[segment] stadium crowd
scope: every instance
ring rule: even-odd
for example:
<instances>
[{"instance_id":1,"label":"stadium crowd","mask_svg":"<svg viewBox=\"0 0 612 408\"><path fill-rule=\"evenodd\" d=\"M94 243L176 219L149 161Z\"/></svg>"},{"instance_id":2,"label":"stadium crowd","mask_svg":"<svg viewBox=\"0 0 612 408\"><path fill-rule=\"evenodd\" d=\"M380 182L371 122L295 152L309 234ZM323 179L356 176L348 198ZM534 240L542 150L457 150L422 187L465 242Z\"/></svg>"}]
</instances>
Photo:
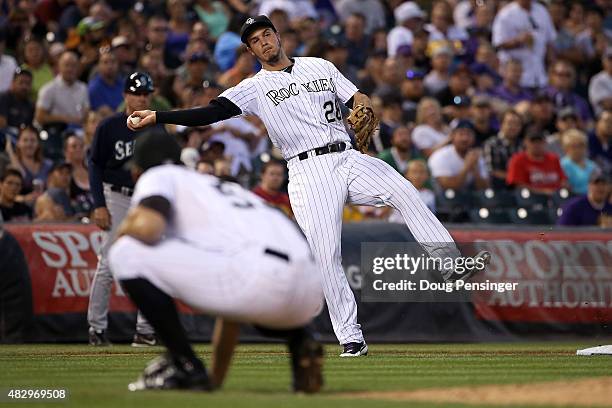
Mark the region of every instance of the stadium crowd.
<instances>
[{"instance_id":1,"label":"stadium crowd","mask_svg":"<svg viewBox=\"0 0 612 408\"><path fill-rule=\"evenodd\" d=\"M573 1L555 0L446 0L407 2L399 0L149 0L0 0L0 209L4 221L86 221L92 209L86 156L98 123L113 112L124 109L124 78L138 69L152 76L156 89L149 97L152 110L205 106L225 89L256 73L260 67L240 41L238 30L249 15L266 14L274 22L289 56L317 56L331 61L372 100L381 124L369 152L392 165L417 187L426 203L444 221L463 222L612 226L612 2L608 0ZM264 125L255 117L238 117L205 128L168 128L183 143L183 162L198 171L233 178L291 214L286 188L285 166L277 150L270 145ZM347 207L345 219L385 218L391 221L401 218L390 209Z\"/></svg>"}]
</instances>

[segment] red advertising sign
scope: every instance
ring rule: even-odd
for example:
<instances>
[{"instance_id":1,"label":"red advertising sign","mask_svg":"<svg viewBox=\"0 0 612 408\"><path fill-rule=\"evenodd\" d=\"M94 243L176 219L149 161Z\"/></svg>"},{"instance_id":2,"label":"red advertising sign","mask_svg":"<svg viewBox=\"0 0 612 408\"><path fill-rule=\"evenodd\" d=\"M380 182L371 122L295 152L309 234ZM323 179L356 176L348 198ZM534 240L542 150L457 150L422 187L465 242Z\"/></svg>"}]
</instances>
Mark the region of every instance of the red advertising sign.
<instances>
[{"instance_id":1,"label":"red advertising sign","mask_svg":"<svg viewBox=\"0 0 612 408\"><path fill-rule=\"evenodd\" d=\"M478 292L473 298L478 316L482 319L534 323L595 323L612 322L612 234L608 231L575 231L561 230L542 232L507 230L480 230L476 231L456 230L452 234L458 242L476 242L479 247L487 248L492 254L492 263L480 281L518 283L516 290L501 292Z\"/></svg>"},{"instance_id":2,"label":"red advertising sign","mask_svg":"<svg viewBox=\"0 0 612 408\"><path fill-rule=\"evenodd\" d=\"M97 265L97 254L103 242L103 232L93 225L73 224L5 224L5 228L17 239L25 255L31 275L34 314L79 313L86 313L88 305L90 292ZM111 289L110 312L131 312L136 310L122 290L121 286L115 281ZM180 306L181 313L189 312L188 308Z\"/></svg>"}]
</instances>

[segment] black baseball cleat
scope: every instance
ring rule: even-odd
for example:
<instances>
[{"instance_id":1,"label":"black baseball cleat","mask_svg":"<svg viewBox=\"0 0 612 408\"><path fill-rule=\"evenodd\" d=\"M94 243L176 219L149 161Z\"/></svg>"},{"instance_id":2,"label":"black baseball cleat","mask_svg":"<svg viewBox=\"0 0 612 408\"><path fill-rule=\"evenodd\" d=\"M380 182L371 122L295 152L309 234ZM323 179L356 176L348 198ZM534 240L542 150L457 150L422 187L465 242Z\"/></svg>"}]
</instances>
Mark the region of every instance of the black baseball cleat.
<instances>
[{"instance_id":1,"label":"black baseball cleat","mask_svg":"<svg viewBox=\"0 0 612 408\"><path fill-rule=\"evenodd\" d=\"M464 281L468 281L472 277L478 273L484 271L489 264L491 260L491 256L490 252L485 250L481 250L472 258L475 262L476 266L473 268L462 273L455 272L454 271L446 281L449 282Z\"/></svg>"},{"instance_id":2,"label":"black baseball cleat","mask_svg":"<svg viewBox=\"0 0 612 408\"><path fill-rule=\"evenodd\" d=\"M368 345L364 342L351 342L343 345L344 349L340 356L341 357L351 357L364 356L368 354Z\"/></svg>"},{"instance_id":3,"label":"black baseball cleat","mask_svg":"<svg viewBox=\"0 0 612 408\"><path fill-rule=\"evenodd\" d=\"M318 392L323 386L322 366L323 366L323 347L318 341L311 337L306 337L295 346L290 348L291 352L293 375L293 388L294 392L314 393Z\"/></svg>"},{"instance_id":4,"label":"black baseball cleat","mask_svg":"<svg viewBox=\"0 0 612 408\"><path fill-rule=\"evenodd\" d=\"M102 347L111 346L111 344L106 335L105 330L96 330L90 327L89 330L89 345L98 347Z\"/></svg>"},{"instance_id":5,"label":"black baseball cleat","mask_svg":"<svg viewBox=\"0 0 612 408\"><path fill-rule=\"evenodd\" d=\"M133 340L131 344L132 347L148 347L157 345L157 339L155 335L154 334L150 334L136 333L133 338Z\"/></svg>"},{"instance_id":6,"label":"black baseball cleat","mask_svg":"<svg viewBox=\"0 0 612 408\"><path fill-rule=\"evenodd\" d=\"M200 360L187 361L183 359L178 361L165 354L151 361L144 370L143 374L134 382L128 385L129 391L154 390L167 390L174 389L204 391L210 391L213 389L204 366Z\"/></svg>"}]
</instances>

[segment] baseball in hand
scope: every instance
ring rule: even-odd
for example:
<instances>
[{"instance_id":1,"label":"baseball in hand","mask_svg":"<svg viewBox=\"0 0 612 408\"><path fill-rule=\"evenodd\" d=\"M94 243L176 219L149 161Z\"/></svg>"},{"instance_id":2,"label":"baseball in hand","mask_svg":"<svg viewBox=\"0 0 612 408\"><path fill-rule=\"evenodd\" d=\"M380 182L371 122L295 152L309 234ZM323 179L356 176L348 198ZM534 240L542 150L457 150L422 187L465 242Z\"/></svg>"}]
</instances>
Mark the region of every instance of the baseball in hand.
<instances>
[{"instance_id":1,"label":"baseball in hand","mask_svg":"<svg viewBox=\"0 0 612 408\"><path fill-rule=\"evenodd\" d=\"M141 120L141 118L137 116L130 116L130 118L129 118L133 126L134 125L138 125L138 124Z\"/></svg>"}]
</instances>

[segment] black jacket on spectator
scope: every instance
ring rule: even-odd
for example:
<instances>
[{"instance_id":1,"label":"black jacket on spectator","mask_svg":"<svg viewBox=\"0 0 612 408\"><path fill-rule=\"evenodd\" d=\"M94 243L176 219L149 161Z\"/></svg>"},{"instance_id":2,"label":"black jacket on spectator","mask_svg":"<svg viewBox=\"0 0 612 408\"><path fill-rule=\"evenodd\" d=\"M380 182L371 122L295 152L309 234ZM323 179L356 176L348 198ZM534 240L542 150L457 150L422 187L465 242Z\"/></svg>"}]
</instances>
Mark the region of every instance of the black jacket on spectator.
<instances>
[{"instance_id":1,"label":"black jacket on spectator","mask_svg":"<svg viewBox=\"0 0 612 408\"><path fill-rule=\"evenodd\" d=\"M0 116L4 116L6 118L8 127L14 127L18 128L24 125L31 125L34 117L34 106L31 101L27 100L17 99L12 92L8 91L0 93Z\"/></svg>"}]
</instances>

